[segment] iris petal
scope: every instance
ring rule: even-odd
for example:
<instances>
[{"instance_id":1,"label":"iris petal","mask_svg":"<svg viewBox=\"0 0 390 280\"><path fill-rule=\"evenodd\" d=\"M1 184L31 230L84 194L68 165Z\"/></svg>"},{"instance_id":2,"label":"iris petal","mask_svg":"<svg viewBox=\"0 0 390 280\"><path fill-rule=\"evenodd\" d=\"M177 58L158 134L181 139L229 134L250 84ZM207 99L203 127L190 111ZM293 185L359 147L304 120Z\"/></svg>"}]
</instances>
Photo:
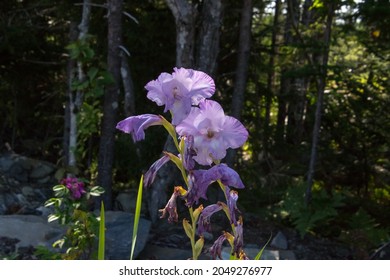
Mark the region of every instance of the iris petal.
<instances>
[{"instance_id":1,"label":"iris petal","mask_svg":"<svg viewBox=\"0 0 390 280\"><path fill-rule=\"evenodd\" d=\"M176 128L177 133L181 136L185 136L192 135L194 138L194 148L198 154L194 158L200 165L210 165L214 162L223 159L226 155L227 148L238 148L244 144L248 137L248 132L240 121L230 116L225 116L224 112L220 104L211 100L204 100L199 103L199 108L192 108L187 118L182 121Z\"/></svg>"},{"instance_id":2,"label":"iris petal","mask_svg":"<svg viewBox=\"0 0 390 280\"><path fill-rule=\"evenodd\" d=\"M192 206L194 203L198 203L199 199L202 198L207 199L206 195L208 186L213 182L220 180L223 184L227 186L231 186L240 189L245 187L237 172L232 169L225 164L220 164L214 166L207 170L195 170L191 172L189 181L191 185L186 198L188 206Z\"/></svg>"},{"instance_id":3,"label":"iris petal","mask_svg":"<svg viewBox=\"0 0 390 280\"><path fill-rule=\"evenodd\" d=\"M162 125L162 120L160 116L151 114L142 114L144 115L132 116L127 118L121 121L117 124L116 128L126 133L127 133L131 134L134 142L136 142L144 139L145 138L145 134L144 130L151 126L156 125Z\"/></svg>"},{"instance_id":4,"label":"iris petal","mask_svg":"<svg viewBox=\"0 0 390 280\"><path fill-rule=\"evenodd\" d=\"M150 186L153 182L156 176L159 169L166 163L170 160L169 156L168 155L164 155L164 156L156 161L151 165L149 169L145 174L144 182L144 186L146 187Z\"/></svg>"},{"instance_id":5,"label":"iris petal","mask_svg":"<svg viewBox=\"0 0 390 280\"><path fill-rule=\"evenodd\" d=\"M149 82L144 88L148 91L147 98L153 101L159 106L165 105L164 112L171 111L173 117L172 124L177 125L189 115L192 105L197 105L204 99L212 96L215 91L215 85L213 80L210 76L203 72L184 68L174 68L173 74L163 73L159 75L158 79Z\"/></svg>"}]
</instances>

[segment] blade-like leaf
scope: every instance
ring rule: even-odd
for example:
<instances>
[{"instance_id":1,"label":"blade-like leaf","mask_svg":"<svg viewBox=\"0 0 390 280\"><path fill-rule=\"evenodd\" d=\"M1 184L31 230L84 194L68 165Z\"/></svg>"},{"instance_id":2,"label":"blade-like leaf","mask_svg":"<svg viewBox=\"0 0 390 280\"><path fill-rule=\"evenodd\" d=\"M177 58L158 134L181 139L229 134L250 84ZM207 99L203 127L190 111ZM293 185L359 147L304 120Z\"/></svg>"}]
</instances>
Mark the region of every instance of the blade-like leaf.
<instances>
[{"instance_id":1,"label":"blade-like leaf","mask_svg":"<svg viewBox=\"0 0 390 280\"><path fill-rule=\"evenodd\" d=\"M130 256L130 260L133 260L133 257L136 243L138 227L140 216L142 201L143 181L143 176L142 174L139 185L135 211L134 220L133 232L132 241L131 251Z\"/></svg>"},{"instance_id":2,"label":"blade-like leaf","mask_svg":"<svg viewBox=\"0 0 390 280\"><path fill-rule=\"evenodd\" d=\"M104 204L102 200L101 204L100 219L99 230L99 234L98 253L98 260L104 260L105 258L105 219Z\"/></svg>"},{"instance_id":3,"label":"blade-like leaf","mask_svg":"<svg viewBox=\"0 0 390 280\"><path fill-rule=\"evenodd\" d=\"M255 259L256 260L260 260L264 250L268 244L271 240L272 238L272 234L271 234L269 239L268 240L256 256Z\"/></svg>"}]
</instances>

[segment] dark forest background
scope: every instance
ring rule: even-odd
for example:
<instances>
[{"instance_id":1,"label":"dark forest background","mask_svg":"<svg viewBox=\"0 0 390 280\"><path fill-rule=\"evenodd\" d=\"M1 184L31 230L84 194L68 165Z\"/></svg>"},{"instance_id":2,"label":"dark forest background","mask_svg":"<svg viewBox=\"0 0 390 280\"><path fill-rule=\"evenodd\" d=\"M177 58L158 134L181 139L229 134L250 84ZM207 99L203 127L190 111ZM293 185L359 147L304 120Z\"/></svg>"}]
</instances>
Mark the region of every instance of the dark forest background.
<instances>
[{"instance_id":1,"label":"dark forest background","mask_svg":"<svg viewBox=\"0 0 390 280\"><path fill-rule=\"evenodd\" d=\"M147 139L135 145L129 136L115 130L116 123L127 116L147 113L162 114L162 109L146 98L145 84L163 72L172 72L175 66L198 69L208 73L216 80L217 92L213 98L223 104L226 113L240 119L250 132L249 140L241 150L229 154L227 162L239 172L246 186L240 193L240 207L264 218L296 228L302 236L308 233L332 238L372 250L389 241L390 221L390 117L389 79L390 63L390 2L386 0L343 1L339 0L214 0L115 0L107 1L10 0L2 2L0 11L0 153L13 152L55 163L59 168L58 177L70 172L105 187L107 207L112 207L113 196L125 189L135 189L141 174L160 156L167 137L163 129L155 126L146 132Z\"/></svg>"}]
</instances>

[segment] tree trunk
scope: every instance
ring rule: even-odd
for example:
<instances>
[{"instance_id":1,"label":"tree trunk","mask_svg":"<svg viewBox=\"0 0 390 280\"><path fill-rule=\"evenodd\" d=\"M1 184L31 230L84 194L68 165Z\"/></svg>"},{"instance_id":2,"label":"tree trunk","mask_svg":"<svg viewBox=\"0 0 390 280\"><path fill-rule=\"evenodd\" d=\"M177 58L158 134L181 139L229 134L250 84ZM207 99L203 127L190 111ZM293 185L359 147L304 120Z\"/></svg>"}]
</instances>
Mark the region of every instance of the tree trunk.
<instances>
[{"instance_id":1,"label":"tree trunk","mask_svg":"<svg viewBox=\"0 0 390 280\"><path fill-rule=\"evenodd\" d=\"M78 132L77 123L77 117L81 107L83 98L83 94L79 89L75 92L70 90L69 111L69 141L68 143L69 147L68 162L68 166L74 169L77 167L77 160L76 156ZM89 21L91 9L90 6L90 0L84 0L83 3L82 19L78 27L79 31L78 40L84 40L89 28ZM77 63L77 74L79 82L83 82L85 78L85 75L82 62L79 60Z\"/></svg>"},{"instance_id":2,"label":"tree trunk","mask_svg":"<svg viewBox=\"0 0 390 280\"><path fill-rule=\"evenodd\" d=\"M222 19L222 5L221 0L204 0L202 8L200 18L200 29L198 33L197 49L195 58L196 62L196 68L201 71L205 72L211 76L214 76L216 68L217 57L219 52L220 32L221 23Z\"/></svg>"},{"instance_id":3,"label":"tree trunk","mask_svg":"<svg viewBox=\"0 0 390 280\"><path fill-rule=\"evenodd\" d=\"M293 128L295 124L294 119L294 108L295 82L293 77L289 77L292 70L290 67L283 66L281 72L281 81L280 92L278 96L278 110L276 134L276 146L280 148L286 144L286 142L292 142L294 138L293 135ZM298 0L287 0L287 15L284 32L284 46L295 46L298 42L298 37L294 32L298 27L300 15L299 2Z\"/></svg>"},{"instance_id":4,"label":"tree trunk","mask_svg":"<svg viewBox=\"0 0 390 280\"><path fill-rule=\"evenodd\" d=\"M195 31L195 21L197 14L196 9L190 1L184 0L166 0L167 5L169 6L175 19L176 27L176 67L194 67L194 53Z\"/></svg>"},{"instance_id":5,"label":"tree trunk","mask_svg":"<svg viewBox=\"0 0 390 280\"><path fill-rule=\"evenodd\" d=\"M103 197L106 209L112 209L112 171L114 156L114 136L116 129L118 103L118 99L120 91L121 75L120 70L121 66L120 47L122 39L122 16L123 0L108 0L108 55L107 60L108 70L114 79L114 83L106 87L104 99L103 116L100 142L98 158L98 184L106 190Z\"/></svg>"},{"instance_id":6,"label":"tree trunk","mask_svg":"<svg viewBox=\"0 0 390 280\"><path fill-rule=\"evenodd\" d=\"M239 37L239 42L237 58L237 63L235 75L233 96L232 97L231 115L236 118L240 120L244 102L244 95L246 88L248 76L249 64L250 53L251 45L251 34L252 13L253 7L252 0L244 0L241 15ZM228 165L232 165L234 161L236 150L230 149L227 154L226 158L226 162Z\"/></svg>"},{"instance_id":7,"label":"tree trunk","mask_svg":"<svg viewBox=\"0 0 390 280\"><path fill-rule=\"evenodd\" d=\"M267 90L265 103L265 117L264 124L263 141L263 145L264 157L267 162L268 160L268 154L269 146L268 140L270 136L270 117L272 100L275 90L275 59L277 52L277 46L276 42L277 40L277 36L279 33L279 20L281 0L276 0L275 7L272 36L271 40L271 44L270 57L268 66L269 70L267 80Z\"/></svg>"},{"instance_id":8,"label":"tree trunk","mask_svg":"<svg viewBox=\"0 0 390 280\"><path fill-rule=\"evenodd\" d=\"M67 68L66 72L67 78L67 99L65 104L64 117L64 131L63 142L64 164L65 166L69 166L70 162L70 153L71 155L70 146L70 142L71 120L71 110L70 108L72 105L74 97L73 98L74 93L72 89L72 82L73 82L76 63L74 59L69 58L67 62ZM69 28L69 41L72 42L76 41L78 36L77 27L77 23L71 20ZM74 126L74 121L73 124Z\"/></svg>"},{"instance_id":9,"label":"tree trunk","mask_svg":"<svg viewBox=\"0 0 390 280\"><path fill-rule=\"evenodd\" d=\"M323 37L324 46L321 59L319 66L319 74L317 78L317 101L315 115L315 120L313 130L312 141L311 154L308 173L307 182L307 187L305 195L305 204L308 205L310 204L312 196L312 189L315 167L317 159L317 150L320 133L324 93L326 84L327 70L329 54L329 50L331 35L331 30L335 8L335 4L330 2L327 6L327 13L326 24Z\"/></svg>"},{"instance_id":10,"label":"tree trunk","mask_svg":"<svg viewBox=\"0 0 390 280\"><path fill-rule=\"evenodd\" d=\"M186 0L165 0L169 8L170 8L175 19L176 29L176 67L194 68L204 71L211 75L215 68L219 44L219 25L221 14L221 5L220 0L205 0L202 4L204 5L201 11L200 21L201 30L198 32L199 36L197 41L196 34L196 22L199 20L196 5ZM158 209L163 208L168 199L167 192L172 190L175 184L182 184L181 176L175 165L168 163L160 169L153 184L148 193L148 208L150 217L153 223L158 219ZM164 146L164 150L176 153L176 149L172 139L169 135ZM196 58L195 55L195 42L198 42L197 47Z\"/></svg>"},{"instance_id":11,"label":"tree trunk","mask_svg":"<svg viewBox=\"0 0 390 280\"><path fill-rule=\"evenodd\" d=\"M135 97L133 81L131 75L130 67L125 53L121 51L121 76L123 84L124 92L124 110L126 117L130 116L135 115Z\"/></svg>"},{"instance_id":12,"label":"tree trunk","mask_svg":"<svg viewBox=\"0 0 390 280\"><path fill-rule=\"evenodd\" d=\"M252 0L244 0L241 14L238 52L233 95L232 100L232 110L231 115L236 118L240 119L243 106L244 99L244 95L248 76L249 62L251 43L251 33L252 11Z\"/></svg>"}]
</instances>

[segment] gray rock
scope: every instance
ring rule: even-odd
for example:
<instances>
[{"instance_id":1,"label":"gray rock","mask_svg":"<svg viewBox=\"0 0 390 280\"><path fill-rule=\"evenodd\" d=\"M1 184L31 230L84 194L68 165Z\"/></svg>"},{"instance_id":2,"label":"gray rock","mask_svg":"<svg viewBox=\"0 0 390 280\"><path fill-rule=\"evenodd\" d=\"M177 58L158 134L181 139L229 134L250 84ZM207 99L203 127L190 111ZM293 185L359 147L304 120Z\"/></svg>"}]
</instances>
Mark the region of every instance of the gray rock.
<instances>
[{"instance_id":1,"label":"gray rock","mask_svg":"<svg viewBox=\"0 0 390 280\"><path fill-rule=\"evenodd\" d=\"M35 247L41 245L50 248L53 242L58 239L62 236L65 230L57 224L53 223L48 223L46 218L38 216L30 215L6 215L4 216L0 216L0 236L19 239L20 241L16 246L24 247L31 246Z\"/></svg>"},{"instance_id":2,"label":"gray rock","mask_svg":"<svg viewBox=\"0 0 390 280\"><path fill-rule=\"evenodd\" d=\"M56 183L54 176L55 166L50 163L29 158L16 154L7 154L3 155L0 155L0 214L23 214L34 213L34 209L44 204L45 201L53 195L52 187Z\"/></svg>"},{"instance_id":3,"label":"gray rock","mask_svg":"<svg viewBox=\"0 0 390 280\"><path fill-rule=\"evenodd\" d=\"M27 197L30 196L34 196L34 191L32 187L28 186L23 186L21 190L22 190L22 194Z\"/></svg>"},{"instance_id":4,"label":"gray rock","mask_svg":"<svg viewBox=\"0 0 390 280\"><path fill-rule=\"evenodd\" d=\"M8 154L0 156L0 170L9 177L15 179L19 182L25 183L31 181L42 183L47 183L51 181L54 173L56 169L55 165L48 162L33 159L23 156L16 154Z\"/></svg>"},{"instance_id":5,"label":"gray rock","mask_svg":"<svg viewBox=\"0 0 390 280\"><path fill-rule=\"evenodd\" d=\"M117 209L125 212L134 213L135 209L136 202L137 196L137 191L133 190L129 190L129 191L122 192L118 194L115 200L115 206Z\"/></svg>"},{"instance_id":6,"label":"gray rock","mask_svg":"<svg viewBox=\"0 0 390 280\"><path fill-rule=\"evenodd\" d=\"M25 169L24 169L22 165L17 164L13 164L9 170L8 171L8 176L17 180L24 183L28 182L28 171Z\"/></svg>"},{"instance_id":7,"label":"gray rock","mask_svg":"<svg viewBox=\"0 0 390 280\"><path fill-rule=\"evenodd\" d=\"M274 238L272 240L270 244L270 246L278 249L286 250L288 247L288 242L286 236L280 231L278 231L278 232Z\"/></svg>"},{"instance_id":8,"label":"gray rock","mask_svg":"<svg viewBox=\"0 0 390 280\"><path fill-rule=\"evenodd\" d=\"M107 211L105 214L106 225L105 223L106 231L106 241L105 248L106 246L105 258L113 260L125 260L129 259L130 255L133 231L134 215L130 213L115 211ZM151 225L151 221L141 218L139 222L138 229L137 239L134 254L135 259L144 248L148 238Z\"/></svg>"},{"instance_id":9,"label":"gray rock","mask_svg":"<svg viewBox=\"0 0 390 280\"><path fill-rule=\"evenodd\" d=\"M281 250L279 251L280 255L280 259L283 260L296 260L296 256L294 252L290 250Z\"/></svg>"},{"instance_id":10,"label":"gray rock","mask_svg":"<svg viewBox=\"0 0 390 280\"><path fill-rule=\"evenodd\" d=\"M9 170L14 163L14 155L12 154L7 154L0 157L0 170L4 172L10 171Z\"/></svg>"},{"instance_id":11,"label":"gray rock","mask_svg":"<svg viewBox=\"0 0 390 280\"><path fill-rule=\"evenodd\" d=\"M5 194L0 193L0 215L4 215L5 214L7 209L5 203Z\"/></svg>"},{"instance_id":12,"label":"gray rock","mask_svg":"<svg viewBox=\"0 0 390 280\"><path fill-rule=\"evenodd\" d=\"M26 247L31 246L36 247L40 245L51 248L54 241L58 240L64 235L66 228L55 223L48 223L47 218L43 216L27 215L0 215L0 236L11 238L15 238L19 240L18 247ZM130 258L131 243L134 219L132 214L121 212L108 211L105 216L106 220L106 245L106 253L105 255L106 259L126 260ZM137 240L134 255L134 259L144 249L149 233L151 222L145 219L141 218L139 224Z\"/></svg>"},{"instance_id":13,"label":"gray rock","mask_svg":"<svg viewBox=\"0 0 390 280\"><path fill-rule=\"evenodd\" d=\"M47 180L50 175L54 173L55 169L55 166L49 163L44 162L40 161L36 161L33 163L33 167L32 170L29 175L30 178L35 179L45 179Z\"/></svg>"}]
</instances>

